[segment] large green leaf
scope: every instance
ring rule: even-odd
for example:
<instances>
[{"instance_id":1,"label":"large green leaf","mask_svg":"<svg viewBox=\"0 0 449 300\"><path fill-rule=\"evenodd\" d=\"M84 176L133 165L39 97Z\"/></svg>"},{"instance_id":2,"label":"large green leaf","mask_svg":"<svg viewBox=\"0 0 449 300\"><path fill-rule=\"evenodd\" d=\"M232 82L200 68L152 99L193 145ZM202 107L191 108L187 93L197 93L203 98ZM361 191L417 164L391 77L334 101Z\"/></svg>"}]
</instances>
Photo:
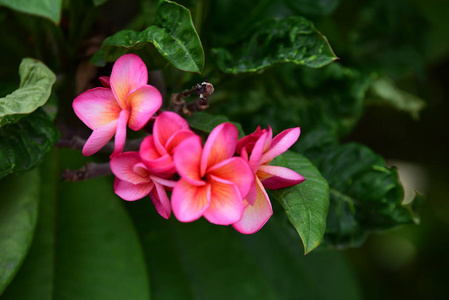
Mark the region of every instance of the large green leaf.
<instances>
[{"instance_id":1,"label":"large green leaf","mask_svg":"<svg viewBox=\"0 0 449 300\"><path fill-rule=\"evenodd\" d=\"M278 21L273 19L267 20L258 24L250 35L243 40L236 43L233 47L213 49L217 56L218 65L222 71L233 74L247 72L254 72L275 64L289 62L314 68L319 68L337 59L326 39L314 26L309 20L301 17L289 17Z\"/></svg>"},{"instance_id":2,"label":"large green leaf","mask_svg":"<svg viewBox=\"0 0 449 300\"><path fill-rule=\"evenodd\" d=\"M61 15L62 0L0 0L0 5L2 5L18 11L47 18L51 20L56 23L59 23Z\"/></svg>"},{"instance_id":3,"label":"large green leaf","mask_svg":"<svg viewBox=\"0 0 449 300\"><path fill-rule=\"evenodd\" d=\"M112 178L97 178L83 182L60 183L60 170L58 164L58 152L54 151L51 158L47 160L41 173L43 179L42 202L36 236L31 247L29 256L21 269L2 299L26 300L33 299L38 295L41 300L88 299L96 300L113 299L121 299L149 300L149 283L141 246L131 221L122 205L122 201L114 194ZM80 154L73 155L73 151L61 151L62 166L73 167L80 162Z\"/></svg>"},{"instance_id":4,"label":"large green leaf","mask_svg":"<svg viewBox=\"0 0 449 300\"><path fill-rule=\"evenodd\" d=\"M351 300L360 298L355 278L340 252L315 252L304 257L302 246L297 234L288 223L283 212L274 215L258 233L251 235L243 235L237 232L231 227L213 225L203 219L190 223L182 223L173 218L165 220L158 215L149 199L144 199L131 203L127 203L143 240L147 263L152 285L152 299L159 300L183 299L188 300L255 299L259 300L310 299L331 300L340 299Z\"/></svg>"},{"instance_id":5,"label":"large green leaf","mask_svg":"<svg viewBox=\"0 0 449 300\"><path fill-rule=\"evenodd\" d=\"M20 84L19 88L12 93L0 99L0 127L4 125L16 123L19 119L35 110L39 107L45 104L50 96L52 87L56 79L56 77L52 71L41 62L37 60L29 58L24 58L21 63L19 68Z\"/></svg>"},{"instance_id":6,"label":"large green leaf","mask_svg":"<svg viewBox=\"0 0 449 300\"><path fill-rule=\"evenodd\" d=\"M19 177L11 176L0 181L1 198L0 203L0 295L15 275L23 261L29 249L32 240L38 214L39 194L39 176L37 171L31 171Z\"/></svg>"},{"instance_id":7,"label":"large green leaf","mask_svg":"<svg viewBox=\"0 0 449 300\"><path fill-rule=\"evenodd\" d=\"M291 187L270 191L270 194L280 202L284 209L291 223L295 228L303 241L305 253L307 254L314 249L321 243L326 227L326 220L329 204L329 188L327 183L313 164L308 159L301 155L292 151L288 151L276 159L270 164L284 166L299 173L307 179L302 183Z\"/></svg>"},{"instance_id":8,"label":"large green leaf","mask_svg":"<svg viewBox=\"0 0 449 300\"><path fill-rule=\"evenodd\" d=\"M59 133L57 129L43 110L38 110L27 117L22 119L17 124L4 126L0 128L0 179L9 174L14 173L20 174L33 168L39 164L45 155L52 147L59 137Z\"/></svg>"},{"instance_id":9,"label":"large green leaf","mask_svg":"<svg viewBox=\"0 0 449 300\"><path fill-rule=\"evenodd\" d=\"M413 215L409 208L401 204L404 193L395 168L387 168L383 159L368 148L359 144L351 143L322 149L322 153L313 159L316 163L322 174L328 181L330 188L330 203L325 238L327 243L337 246L356 246L361 244L369 232L379 230L384 230L402 224L414 223Z\"/></svg>"},{"instance_id":10,"label":"large green leaf","mask_svg":"<svg viewBox=\"0 0 449 300\"><path fill-rule=\"evenodd\" d=\"M175 67L181 70L192 72L201 73L204 65L204 52L200 40L192 22L190 12L185 7L170 1L161 1L158 7L154 26L150 26L141 32L137 32L132 30L123 30L105 39L101 47L101 51L94 59L94 63L101 64L103 59L110 62L127 53L135 53L144 57L150 57L152 64L154 59L154 48Z\"/></svg>"}]
</instances>

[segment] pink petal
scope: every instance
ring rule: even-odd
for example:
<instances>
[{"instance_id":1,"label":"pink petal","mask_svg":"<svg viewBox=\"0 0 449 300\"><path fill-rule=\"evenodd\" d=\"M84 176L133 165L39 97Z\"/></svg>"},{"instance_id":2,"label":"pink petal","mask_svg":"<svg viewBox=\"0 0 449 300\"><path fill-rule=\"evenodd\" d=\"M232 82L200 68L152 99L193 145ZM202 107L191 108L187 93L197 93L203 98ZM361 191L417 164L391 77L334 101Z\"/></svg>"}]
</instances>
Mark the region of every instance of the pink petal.
<instances>
[{"instance_id":1,"label":"pink petal","mask_svg":"<svg viewBox=\"0 0 449 300\"><path fill-rule=\"evenodd\" d=\"M264 149L269 133L268 131L265 131L259 138L255 144L250 156L249 163L250 166L254 173L257 171L261 163L262 157L264 153Z\"/></svg>"},{"instance_id":2,"label":"pink petal","mask_svg":"<svg viewBox=\"0 0 449 300\"><path fill-rule=\"evenodd\" d=\"M108 88L110 88L110 77L108 76L102 76L98 78L103 87Z\"/></svg>"},{"instance_id":3,"label":"pink petal","mask_svg":"<svg viewBox=\"0 0 449 300\"><path fill-rule=\"evenodd\" d=\"M114 150L112 154L111 153L111 157L115 156L119 154L123 151L125 145L127 124L129 117L129 112L126 110L122 110L120 113L118 120L115 137L114 146Z\"/></svg>"},{"instance_id":4,"label":"pink petal","mask_svg":"<svg viewBox=\"0 0 449 300\"><path fill-rule=\"evenodd\" d=\"M128 95L144 85L147 85L148 79L148 74L146 66L139 56L132 54L126 54L119 58L114 64L110 78L110 83L112 91L122 109L128 108L127 103Z\"/></svg>"},{"instance_id":5,"label":"pink petal","mask_svg":"<svg viewBox=\"0 0 449 300\"><path fill-rule=\"evenodd\" d=\"M132 93L128 97L128 107L130 110L129 127L133 130L137 131L143 128L154 114L158 110L159 110L162 104L162 97L159 91L155 87L148 85L141 87Z\"/></svg>"},{"instance_id":6,"label":"pink petal","mask_svg":"<svg viewBox=\"0 0 449 300\"><path fill-rule=\"evenodd\" d=\"M151 182L140 184L135 184L115 178L114 185L114 191L117 195L123 199L128 201L132 201L140 199L144 197L150 193L154 186L155 185Z\"/></svg>"},{"instance_id":7,"label":"pink petal","mask_svg":"<svg viewBox=\"0 0 449 300\"><path fill-rule=\"evenodd\" d=\"M300 127L293 128L287 129L283 131L273 138L271 145L268 151L263 155L261 163L264 164L270 161L275 157L285 152L296 142L299 137L300 133Z\"/></svg>"},{"instance_id":8,"label":"pink petal","mask_svg":"<svg viewBox=\"0 0 449 300\"><path fill-rule=\"evenodd\" d=\"M254 181L254 174L246 161L239 157L233 157L215 165L208 170L208 174L209 174L232 183L236 185L240 192L242 198L245 198L249 191Z\"/></svg>"},{"instance_id":9,"label":"pink petal","mask_svg":"<svg viewBox=\"0 0 449 300\"><path fill-rule=\"evenodd\" d=\"M176 181L171 180L167 179L161 178L160 177L151 175L150 177L152 180L154 182L166 187L170 188L174 188L175 184L176 186Z\"/></svg>"},{"instance_id":10,"label":"pink petal","mask_svg":"<svg viewBox=\"0 0 449 300\"><path fill-rule=\"evenodd\" d=\"M257 175L262 182L265 187L273 190L291 186L298 184L304 181L305 179L304 177L294 171L284 167L267 165L261 165L258 170Z\"/></svg>"},{"instance_id":11,"label":"pink petal","mask_svg":"<svg viewBox=\"0 0 449 300\"><path fill-rule=\"evenodd\" d=\"M271 203L267 194L265 190L260 181L256 178L257 193L257 197L254 205L247 205L244 211L241 219L237 222L233 224L234 228L241 233L246 234L252 234L260 230L273 214Z\"/></svg>"},{"instance_id":12,"label":"pink petal","mask_svg":"<svg viewBox=\"0 0 449 300\"><path fill-rule=\"evenodd\" d=\"M114 135L116 131L118 121L115 120L105 125L94 130L86 142L83 148L82 152L84 156L88 156L94 154L106 145L111 139Z\"/></svg>"},{"instance_id":13,"label":"pink petal","mask_svg":"<svg viewBox=\"0 0 449 300\"><path fill-rule=\"evenodd\" d=\"M180 144L177 148L177 150L174 155L174 160L176 169L181 177L182 178L190 183L190 184L200 186L206 184L201 178L205 175L200 173L200 162L202 150L201 143L201 138L195 135L187 139Z\"/></svg>"},{"instance_id":14,"label":"pink petal","mask_svg":"<svg viewBox=\"0 0 449 300\"><path fill-rule=\"evenodd\" d=\"M186 180L180 179L176 184L171 195L173 212L177 219L183 222L190 222L195 220L201 217L206 209L209 207L211 190L210 185L198 186L191 185Z\"/></svg>"},{"instance_id":15,"label":"pink petal","mask_svg":"<svg viewBox=\"0 0 449 300\"><path fill-rule=\"evenodd\" d=\"M228 123L224 123L219 125L213 129L205 143L201 160L201 174L205 174L206 170L210 167L216 164L233 156L236 148L236 144L238 139L238 131L234 124Z\"/></svg>"},{"instance_id":16,"label":"pink petal","mask_svg":"<svg viewBox=\"0 0 449 300\"><path fill-rule=\"evenodd\" d=\"M188 130L180 130L171 136L167 142L165 147L167 152L173 155L174 154L174 150L181 142L190 137L195 135L196 134L192 131Z\"/></svg>"},{"instance_id":17,"label":"pink petal","mask_svg":"<svg viewBox=\"0 0 449 300\"><path fill-rule=\"evenodd\" d=\"M246 197L244 198L246 202L247 202L251 205L254 205L255 202L257 197L257 193L256 182L254 181ZM257 180L257 177L255 177L255 180Z\"/></svg>"},{"instance_id":18,"label":"pink petal","mask_svg":"<svg viewBox=\"0 0 449 300\"><path fill-rule=\"evenodd\" d=\"M84 92L74 99L73 104L73 109L80 120L93 130L103 126L117 119L118 119L121 109L114 97L111 90L107 88L94 88Z\"/></svg>"},{"instance_id":19,"label":"pink petal","mask_svg":"<svg viewBox=\"0 0 449 300\"><path fill-rule=\"evenodd\" d=\"M173 135L179 131L184 130L190 130L189 126L186 120L177 114L173 112L162 112L155 120L153 132L155 141L156 148L162 153L167 148L167 144L169 140Z\"/></svg>"},{"instance_id":20,"label":"pink petal","mask_svg":"<svg viewBox=\"0 0 449 300\"><path fill-rule=\"evenodd\" d=\"M135 172L135 166L142 162L138 153L139 152L124 152L112 158L110 162L110 167L115 176L121 180L129 182L133 184L139 184L148 183L152 180L148 177L143 177ZM143 167L142 164L138 166Z\"/></svg>"},{"instance_id":21,"label":"pink petal","mask_svg":"<svg viewBox=\"0 0 449 300\"><path fill-rule=\"evenodd\" d=\"M173 160L172 156L166 153L166 154L161 155L157 150L154 143L154 136L150 135L145 138L142 142L140 148L139 153L143 161L148 167L151 171L153 173L166 177L173 175L176 171Z\"/></svg>"},{"instance_id":22,"label":"pink petal","mask_svg":"<svg viewBox=\"0 0 449 300\"><path fill-rule=\"evenodd\" d=\"M167 219L170 217L171 213L171 208L169 199L165 190L164 187L159 184L155 183L155 189L152 190L150 194L150 198L155 207L157 212L164 218Z\"/></svg>"},{"instance_id":23,"label":"pink petal","mask_svg":"<svg viewBox=\"0 0 449 300\"><path fill-rule=\"evenodd\" d=\"M204 216L209 222L220 225L229 225L238 221L241 219L243 211L243 200L239 191L236 185L227 182L219 178L212 177L210 182L211 188L211 196L210 205L204 213Z\"/></svg>"},{"instance_id":24,"label":"pink petal","mask_svg":"<svg viewBox=\"0 0 449 300\"><path fill-rule=\"evenodd\" d=\"M247 148L247 151L251 152L254 145L263 132L260 127L259 125L254 132L244 137L239 140L236 146L236 153L237 155L241 155L241 150L242 152L243 148Z\"/></svg>"}]
</instances>

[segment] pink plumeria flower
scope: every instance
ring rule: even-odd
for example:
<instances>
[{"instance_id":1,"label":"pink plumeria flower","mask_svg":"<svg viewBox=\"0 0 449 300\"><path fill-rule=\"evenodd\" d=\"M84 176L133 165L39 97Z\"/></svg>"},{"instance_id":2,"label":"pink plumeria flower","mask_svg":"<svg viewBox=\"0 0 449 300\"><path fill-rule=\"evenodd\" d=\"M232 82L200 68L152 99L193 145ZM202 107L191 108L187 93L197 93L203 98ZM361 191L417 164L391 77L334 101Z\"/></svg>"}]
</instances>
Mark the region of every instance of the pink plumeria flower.
<instances>
[{"instance_id":1,"label":"pink plumeria flower","mask_svg":"<svg viewBox=\"0 0 449 300\"><path fill-rule=\"evenodd\" d=\"M102 76L100 80L104 87L99 87L85 91L73 100L73 108L77 116L93 131L83 148L82 153L86 156L94 154L109 142L115 134L115 144L112 156L116 155L122 152L125 144L127 124L131 129L136 131L142 129L157 110L161 107L162 101L161 93L154 87L147 84L148 80L148 74L146 66L142 60L136 55L132 54L128 54L119 58L114 64L110 78Z\"/></svg>"},{"instance_id":2,"label":"pink plumeria flower","mask_svg":"<svg viewBox=\"0 0 449 300\"><path fill-rule=\"evenodd\" d=\"M251 234L256 232L261 229L273 213L270 200L264 188L266 188L274 190L294 185L302 182L306 179L299 174L285 167L275 166L269 165L272 159L288 150L297 140L300 134L300 128L298 127L285 130L272 139L272 128L261 130L259 126L255 132L241 139L237 145L236 153L246 159L255 175L255 179L254 184L251 189L244 202L245 207L242 219L232 225L238 231L245 234Z\"/></svg>"},{"instance_id":3,"label":"pink plumeria flower","mask_svg":"<svg viewBox=\"0 0 449 300\"><path fill-rule=\"evenodd\" d=\"M123 199L128 201L132 201L140 199L148 195L152 201L158 213L167 220L170 216L171 212L170 202L165 189L171 190L174 186L176 182L158 177L150 172L147 167L142 161L138 152L125 152L111 158L110 165L112 171L116 177L114 184L114 192Z\"/></svg>"},{"instance_id":4,"label":"pink plumeria flower","mask_svg":"<svg viewBox=\"0 0 449 300\"><path fill-rule=\"evenodd\" d=\"M191 131L187 121L177 114L173 112L162 112L155 120L153 128L153 135L147 136L141 144L139 153L143 161L151 172L165 178L169 178L176 173L176 169L173 159L174 150L179 144L187 138L196 134L192 131Z\"/></svg>"},{"instance_id":5,"label":"pink plumeria flower","mask_svg":"<svg viewBox=\"0 0 449 300\"><path fill-rule=\"evenodd\" d=\"M242 217L243 209L243 200L249 191L254 179L254 175L247 162L240 157L233 157L238 139L238 131L232 123L223 123L215 128L210 134L203 148L200 137L196 135L188 138L177 147L174 156L175 166L181 178L174 187L172 195L172 206L174 214L179 221L186 222L193 221L203 216L212 223L222 225L229 225L238 221Z\"/></svg>"}]
</instances>

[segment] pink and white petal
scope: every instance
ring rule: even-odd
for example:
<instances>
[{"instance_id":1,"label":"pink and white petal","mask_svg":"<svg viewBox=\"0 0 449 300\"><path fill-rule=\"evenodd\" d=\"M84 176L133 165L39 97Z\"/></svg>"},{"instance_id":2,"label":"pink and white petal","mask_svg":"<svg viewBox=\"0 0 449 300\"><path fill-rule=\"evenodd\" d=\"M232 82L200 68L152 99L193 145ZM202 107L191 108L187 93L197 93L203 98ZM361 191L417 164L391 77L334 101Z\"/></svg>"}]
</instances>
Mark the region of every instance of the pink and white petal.
<instances>
[{"instance_id":1,"label":"pink and white petal","mask_svg":"<svg viewBox=\"0 0 449 300\"><path fill-rule=\"evenodd\" d=\"M272 160L272 159L288 150L297 140L300 134L300 130L299 126L294 128L286 129L273 138L272 142L269 148L265 153L262 158L261 164L264 164Z\"/></svg>"},{"instance_id":2,"label":"pink and white petal","mask_svg":"<svg viewBox=\"0 0 449 300\"><path fill-rule=\"evenodd\" d=\"M169 153L173 155L174 153L175 148L183 141L188 138L195 135L194 131L188 130L180 130L171 136L168 140L165 146L166 151Z\"/></svg>"},{"instance_id":3,"label":"pink and white petal","mask_svg":"<svg viewBox=\"0 0 449 300\"><path fill-rule=\"evenodd\" d=\"M204 211L204 216L209 222L220 225L230 225L240 220L243 213L243 200L237 186L231 183L222 180L218 178L214 178L213 180L210 180L211 190L211 198L209 207Z\"/></svg>"},{"instance_id":4,"label":"pink and white petal","mask_svg":"<svg viewBox=\"0 0 449 300\"><path fill-rule=\"evenodd\" d=\"M265 131L259 138L255 144L253 148L248 162L250 166L254 173L257 171L261 163L262 157L264 153L264 151L265 143L268 137L268 131Z\"/></svg>"},{"instance_id":5,"label":"pink and white petal","mask_svg":"<svg viewBox=\"0 0 449 300\"><path fill-rule=\"evenodd\" d=\"M157 159L153 160L146 160L145 163L150 171L152 173L162 177L166 178L170 177L176 173L176 170L175 165L173 159L169 154L165 154L165 155Z\"/></svg>"},{"instance_id":6,"label":"pink and white petal","mask_svg":"<svg viewBox=\"0 0 449 300\"><path fill-rule=\"evenodd\" d=\"M170 179L161 178L157 176L151 175L150 178L151 178L153 182L157 183L165 187L172 188L176 185L177 181L169 180Z\"/></svg>"},{"instance_id":7,"label":"pink and white petal","mask_svg":"<svg viewBox=\"0 0 449 300\"><path fill-rule=\"evenodd\" d=\"M154 186L155 185L151 182L140 184L135 184L115 178L114 185L114 192L120 197L125 200L129 201L133 201L138 200L146 196L150 193Z\"/></svg>"},{"instance_id":8,"label":"pink and white petal","mask_svg":"<svg viewBox=\"0 0 449 300\"><path fill-rule=\"evenodd\" d=\"M102 148L111 140L115 133L118 121L115 120L105 125L94 130L86 142L83 148L82 153L84 156L88 156L94 154Z\"/></svg>"},{"instance_id":9,"label":"pink and white petal","mask_svg":"<svg viewBox=\"0 0 449 300\"><path fill-rule=\"evenodd\" d=\"M98 78L103 87L108 88L110 88L110 77L108 76L102 76ZM112 94L112 91L111 92Z\"/></svg>"},{"instance_id":10,"label":"pink and white petal","mask_svg":"<svg viewBox=\"0 0 449 300\"><path fill-rule=\"evenodd\" d=\"M88 90L84 92L75 98L72 104L74 111L80 120L93 130L103 126L117 119L118 119L121 109L113 95L111 89L101 87Z\"/></svg>"},{"instance_id":11,"label":"pink and white petal","mask_svg":"<svg viewBox=\"0 0 449 300\"><path fill-rule=\"evenodd\" d=\"M265 187L273 190L291 186L298 184L304 181L305 179L303 176L292 170L284 167L267 165L261 165L258 170L257 175L262 182Z\"/></svg>"},{"instance_id":12,"label":"pink and white petal","mask_svg":"<svg viewBox=\"0 0 449 300\"><path fill-rule=\"evenodd\" d=\"M180 131L184 131L190 129L188 124L186 120L177 114L172 112L165 111L158 115L154 123L153 133L155 137L155 143L157 148L161 147L165 149L170 138L175 134Z\"/></svg>"},{"instance_id":13,"label":"pink and white petal","mask_svg":"<svg viewBox=\"0 0 449 300\"><path fill-rule=\"evenodd\" d=\"M170 201L164 188L164 187L157 183L155 183L155 187L150 193L150 198L155 207L157 212L164 218L167 219L169 218L171 214L171 210Z\"/></svg>"},{"instance_id":14,"label":"pink and white petal","mask_svg":"<svg viewBox=\"0 0 449 300\"><path fill-rule=\"evenodd\" d=\"M139 152L124 152L112 158L110 162L110 166L111 170L116 177L122 180L129 182L133 184L141 184L151 182L151 179L148 177L143 177L138 174L134 171L135 166L142 162L138 153Z\"/></svg>"},{"instance_id":15,"label":"pink and white petal","mask_svg":"<svg viewBox=\"0 0 449 300\"><path fill-rule=\"evenodd\" d=\"M257 193L256 180L258 180L258 179L255 175L255 180L251 186L251 187L246 197L244 198L246 202L247 202L251 205L254 205L255 202L257 197Z\"/></svg>"},{"instance_id":16,"label":"pink and white petal","mask_svg":"<svg viewBox=\"0 0 449 300\"><path fill-rule=\"evenodd\" d=\"M162 97L159 91L155 87L148 85L141 87L129 95L128 96L128 109L130 110L129 127L133 130L137 131L142 129L146 125L150 119L160 108L162 104Z\"/></svg>"},{"instance_id":17,"label":"pink and white petal","mask_svg":"<svg viewBox=\"0 0 449 300\"><path fill-rule=\"evenodd\" d=\"M111 72L110 81L111 88L114 95L122 109L128 109L127 102L128 95L143 86L147 85L148 79L148 74L146 66L140 57L134 54L127 54L122 56L115 62Z\"/></svg>"},{"instance_id":18,"label":"pink and white petal","mask_svg":"<svg viewBox=\"0 0 449 300\"><path fill-rule=\"evenodd\" d=\"M201 178L205 175L200 173L200 162L202 150L201 142L201 138L195 135L187 139L177 146L177 150L174 155L174 161L176 169L180 176L191 184L198 186L205 185L205 182Z\"/></svg>"},{"instance_id":19,"label":"pink and white petal","mask_svg":"<svg viewBox=\"0 0 449 300\"><path fill-rule=\"evenodd\" d=\"M208 174L221 179L232 183L236 185L240 192L242 198L245 198L250 190L251 187L254 182L254 172L250 168L247 162L240 157L232 157L211 167L208 171Z\"/></svg>"},{"instance_id":20,"label":"pink and white petal","mask_svg":"<svg viewBox=\"0 0 449 300\"><path fill-rule=\"evenodd\" d=\"M113 157L119 154L123 151L125 145L126 137L127 124L129 117L129 112L126 110L122 110L120 113L118 120L117 125L114 143L114 150L112 154L111 153L111 157Z\"/></svg>"},{"instance_id":21,"label":"pink and white petal","mask_svg":"<svg viewBox=\"0 0 449 300\"><path fill-rule=\"evenodd\" d=\"M171 195L173 212L175 216L179 221L184 222L190 222L195 220L201 217L210 204L211 194L211 189L210 185L198 186L191 185L191 184L181 178L176 184Z\"/></svg>"},{"instance_id":22,"label":"pink and white petal","mask_svg":"<svg viewBox=\"0 0 449 300\"><path fill-rule=\"evenodd\" d=\"M205 174L206 170L212 166L233 156L235 152L236 146L238 139L238 131L236 127L231 123L223 123L214 128L210 134L204 146L203 153L201 159L201 174Z\"/></svg>"},{"instance_id":23,"label":"pink and white petal","mask_svg":"<svg viewBox=\"0 0 449 300\"><path fill-rule=\"evenodd\" d=\"M257 178L256 182L257 190L257 197L254 205L247 205L240 220L232 225L235 229L241 233L246 234L252 234L260 230L265 224L273 214L271 203L267 194L264 188L259 180Z\"/></svg>"}]
</instances>

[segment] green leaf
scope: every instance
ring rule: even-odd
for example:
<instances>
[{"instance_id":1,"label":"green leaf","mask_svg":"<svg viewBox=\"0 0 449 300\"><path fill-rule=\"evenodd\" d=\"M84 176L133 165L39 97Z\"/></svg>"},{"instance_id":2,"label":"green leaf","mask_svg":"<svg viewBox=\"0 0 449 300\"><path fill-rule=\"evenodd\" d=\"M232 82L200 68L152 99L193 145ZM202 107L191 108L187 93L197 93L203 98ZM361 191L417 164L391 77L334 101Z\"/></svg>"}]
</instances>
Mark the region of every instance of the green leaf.
<instances>
[{"instance_id":1,"label":"green leaf","mask_svg":"<svg viewBox=\"0 0 449 300\"><path fill-rule=\"evenodd\" d=\"M401 224L413 223L414 219L410 209L402 205L404 193L395 168L387 168L383 159L365 146L359 144L351 143L323 149L321 154L314 159L322 174L328 181L330 188L330 204L325 237L325 242L338 247L347 246L357 246L361 244L369 232L388 229Z\"/></svg>"},{"instance_id":2,"label":"green leaf","mask_svg":"<svg viewBox=\"0 0 449 300\"><path fill-rule=\"evenodd\" d=\"M186 118L191 128L202 132L208 134L217 126L223 123L228 122L234 124L237 128L239 132L239 138L246 136L240 124L235 122L231 122L226 116L222 115L212 115L208 113L204 112L197 112Z\"/></svg>"},{"instance_id":3,"label":"green leaf","mask_svg":"<svg viewBox=\"0 0 449 300\"><path fill-rule=\"evenodd\" d=\"M329 188L327 183L318 170L308 159L301 155L292 151L288 151L271 162L271 164L286 167L301 174L306 180L300 184L290 187L277 190L269 191L272 196L278 200L284 209L292 225L293 225L303 241L305 254L309 253L321 243L326 227L326 217L329 205Z\"/></svg>"},{"instance_id":4,"label":"green leaf","mask_svg":"<svg viewBox=\"0 0 449 300\"><path fill-rule=\"evenodd\" d=\"M338 0L324 0L319 1L313 0L283 0L293 11L299 15L312 16L322 16L331 14L335 10L338 5L340 1Z\"/></svg>"},{"instance_id":5,"label":"green leaf","mask_svg":"<svg viewBox=\"0 0 449 300\"><path fill-rule=\"evenodd\" d=\"M61 166L73 166L85 159L78 153L71 151L54 151L40 174L44 180L42 195L43 202L35 240L32 245L29 255L18 275L4 295L5 299L23 300L32 299L39 294L39 299L48 300L54 299L63 300L67 299L118 300L126 299L149 300L149 284L142 249L132 223L123 206L123 201L114 194L112 178L103 177L81 182L60 182L59 175L61 171L56 163L62 158Z\"/></svg>"},{"instance_id":6,"label":"green leaf","mask_svg":"<svg viewBox=\"0 0 449 300\"><path fill-rule=\"evenodd\" d=\"M34 111L39 107L45 104L50 96L52 87L56 79L56 77L52 71L41 62L37 60L29 58L24 58L21 63L19 68L20 84L19 88L12 93L3 98L0 98L0 127L4 125L16 123L19 119Z\"/></svg>"},{"instance_id":7,"label":"green leaf","mask_svg":"<svg viewBox=\"0 0 449 300\"><path fill-rule=\"evenodd\" d=\"M389 105L399 110L404 111L408 113L415 119L419 119L419 113L427 104L421 99L400 89L396 86L392 80L387 77L380 77L375 80L372 85L370 89L370 93L367 100L367 103L373 105Z\"/></svg>"},{"instance_id":8,"label":"green leaf","mask_svg":"<svg viewBox=\"0 0 449 300\"><path fill-rule=\"evenodd\" d=\"M37 110L29 116L20 120L19 122L13 125L4 126L0 128L0 179L12 173L20 174L29 170L40 164L44 156L52 147L59 137L59 132L53 123L49 119L46 113L41 110Z\"/></svg>"},{"instance_id":9,"label":"green leaf","mask_svg":"<svg viewBox=\"0 0 449 300\"><path fill-rule=\"evenodd\" d=\"M173 218L165 220L158 216L151 202L143 199L138 201L126 203L140 232L144 246L147 264L152 284L152 299L159 300L210 300L235 299L280 300L297 299L299 295L306 295L306 299L343 299L347 300L360 299L360 292L357 287L355 278L340 252L314 252L304 257L301 242L297 234L288 223L283 212L274 215L260 231L252 235L242 235L229 226L218 226L201 219L191 223L182 223Z\"/></svg>"},{"instance_id":10,"label":"green leaf","mask_svg":"<svg viewBox=\"0 0 449 300\"><path fill-rule=\"evenodd\" d=\"M155 26L150 26L141 32L137 32L132 30L123 30L105 39L101 47L105 61L114 61L119 57L127 53L136 53L144 58L148 57L153 63L154 57L154 46L159 53L175 67L181 70L192 72L201 73L204 65L204 54L200 39L194 27L189 10L180 5L170 1L161 1L158 7ZM101 53L95 56L94 62L101 63L102 59Z\"/></svg>"},{"instance_id":11,"label":"green leaf","mask_svg":"<svg viewBox=\"0 0 449 300\"><path fill-rule=\"evenodd\" d=\"M223 72L236 74L246 72L255 72L278 63L292 62L296 64L314 68L319 68L337 59L326 39L321 33L317 31L312 23L307 19L300 17L289 17L278 21L270 19L258 24L255 30L247 37L243 40L236 43L231 48L219 48L212 50L216 53L218 65Z\"/></svg>"},{"instance_id":12,"label":"green leaf","mask_svg":"<svg viewBox=\"0 0 449 300\"><path fill-rule=\"evenodd\" d=\"M61 12L62 0L0 0L0 5L8 7L17 11L47 18L51 20L55 23L60 23Z\"/></svg>"},{"instance_id":13,"label":"green leaf","mask_svg":"<svg viewBox=\"0 0 449 300\"><path fill-rule=\"evenodd\" d=\"M0 181L0 189L2 194L0 204L0 295L15 275L22 263L29 249L32 240L38 214L39 194L39 176L37 171L31 171L19 177L11 176Z\"/></svg>"}]
</instances>

